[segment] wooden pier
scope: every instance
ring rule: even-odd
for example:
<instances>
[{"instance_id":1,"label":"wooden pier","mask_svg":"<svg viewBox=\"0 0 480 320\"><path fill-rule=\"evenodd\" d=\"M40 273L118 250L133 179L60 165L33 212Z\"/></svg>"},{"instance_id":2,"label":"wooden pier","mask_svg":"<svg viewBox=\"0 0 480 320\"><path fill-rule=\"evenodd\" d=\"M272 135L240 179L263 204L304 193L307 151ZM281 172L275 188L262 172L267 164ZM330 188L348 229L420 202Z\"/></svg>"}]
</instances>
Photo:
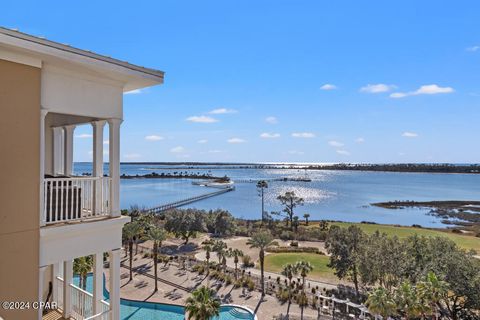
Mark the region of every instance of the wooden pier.
<instances>
[{"instance_id":1,"label":"wooden pier","mask_svg":"<svg viewBox=\"0 0 480 320\"><path fill-rule=\"evenodd\" d=\"M146 213L159 213L172 209L196 202L202 200L219 195L232 191L235 189L232 185L228 187L223 189L208 193L193 197L188 198L173 202L154 207L146 210Z\"/></svg>"}]
</instances>

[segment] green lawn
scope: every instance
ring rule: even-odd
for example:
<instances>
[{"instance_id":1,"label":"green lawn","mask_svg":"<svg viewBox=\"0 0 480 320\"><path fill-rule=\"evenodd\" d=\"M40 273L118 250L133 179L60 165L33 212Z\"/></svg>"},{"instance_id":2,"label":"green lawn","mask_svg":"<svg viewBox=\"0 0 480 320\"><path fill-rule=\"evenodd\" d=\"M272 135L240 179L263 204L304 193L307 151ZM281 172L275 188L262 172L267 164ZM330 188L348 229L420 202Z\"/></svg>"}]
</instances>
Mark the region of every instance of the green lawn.
<instances>
[{"instance_id":1,"label":"green lawn","mask_svg":"<svg viewBox=\"0 0 480 320\"><path fill-rule=\"evenodd\" d=\"M429 229L416 228L410 227L399 227L390 225L370 224L353 223L343 222L334 222L333 225L337 225L343 227L348 227L353 224L354 224L361 228L366 234L373 234L376 230L391 236L396 236L399 238L407 238L407 237L415 234L427 236L444 236L454 241L460 247L468 250L472 249L479 253L480 253L480 238L476 237L457 234Z\"/></svg>"},{"instance_id":2,"label":"green lawn","mask_svg":"<svg viewBox=\"0 0 480 320\"><path fill-rule=\"evenodd\" d=\"M267 271L279 273L281 272L284 265L288 263L295 263L301 260L307 261L311 263L314 269L309 275L308 278L315 279L333 280L338 281L331 268L327 267L327 265L329 262L329 257L322 255L315 254L309 253L277 253L275 254L268 254L265 258L265 270Z\"/></svg>"}]
</instances>

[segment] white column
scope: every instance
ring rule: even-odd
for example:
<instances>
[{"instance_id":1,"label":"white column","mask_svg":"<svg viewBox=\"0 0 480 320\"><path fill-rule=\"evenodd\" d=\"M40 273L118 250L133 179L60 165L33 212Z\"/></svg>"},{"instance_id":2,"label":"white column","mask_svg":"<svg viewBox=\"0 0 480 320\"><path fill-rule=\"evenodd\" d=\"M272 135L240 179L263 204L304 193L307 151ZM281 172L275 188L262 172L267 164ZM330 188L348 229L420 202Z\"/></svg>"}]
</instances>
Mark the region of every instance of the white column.
<instances>
[{"instance_id":1,"label":"white column","mask_svg":"<svg viewBox=\"0 0 480 320\"><path fill-rule=\"evenodd\" d=\"M42 108L40 115L40 173L40 184L39 188L40 192L40 215L39 213L40 226L44 226L46 222L45 210L44 206L45 198L44 184L45 164L45 118L48 112L48 111Z\"/></svg>"},{"instance_id":2,"label":"white column","mask_svg":"<svg viewBox=\"0 0 480 320\"><path fill-rule=\"evenodd\" d=\"M116 249L109 252L109 263L110 273L109 284L110 300L111 320L120 320L120 253L121 249Z\"/></svg>"},{"instance_id":3,"label":"white column","mask_svg":"<svg viewBox=\"0 0 480 320\"><path fill-rule=\"evenodd\" d=\"M109 119L109 168L111 180L110 195L110 200L111 216L119 216L120 214L119 196L120 178L120 127L122 120L120 119Z\"/></svg>"},{"instance_id":4,"label":"white column","mask_svg":"<svg viewBox=\"0 0 480 320\"><path fill-rule=\"evenodd\" d=\"M38 301L44 302L45 290L44 284L46 281L45 277L47 266L42 266L40 267L39 268L39 277L38 296ZM38 311L38 319L42 319L43 309L44 308L39 308Z\"/></svg>"},{"instance_id":5,"label":"white column","mask_svg":"<svg viewBox=\"0 0 480 320\"><path fill-rule=\"evenodd\" d=\"M64 162L65 158L64 154L64 144L65 146L64 137L64 131L62 127L52 127L53 133L53 158L52 156L53 162L53 174L57 175L65 173L64 168Z\"/></svg>"},{"instance_id":6,"label":"white column","mask_svg":"<svg viewBox=\"0 0 480 320\"><path fill-rule=\"evenodd\" d=\"M74 125L63 126L64 132L64 174L67 175L73 175L73 143L74 131L76 126Z\"/></svg>"},{"instance_id":7,"label":"white column","mask_svg":"<svg viewBox=\"0 0 480 320\"><path fill-rule=\"evenodd\" d=\"M60 274L60 263L54 263L52 266L52 301L58 303L59 299L58 294L58 283L57 276L61 275Z\"/></svg>"},{"instance_id":8,"label":"white column","mask_svg":"<svg viewBox=\"0 0 480 320\"><path fill-rule=\"evenodd\" d=\"M93 176L98 177L103 177L103 134L104 128L106 121L92 121L93 133Z\"/></svg>"},{"instance_id":9,"label":"white column","mask_svg":"<svg viewBox=\"0 0 480 320\"><path fill-rule=\"evenodd\" d=\"M102 310L101 301L103 298L103 252L100 252L93 255L94 260L93 271L93 314L99 314Z\"/></svg>"},{"instance_id":10,"label":"white column","mask_svg":"<svg viewBox=\"0 0 480 320\"><path fill-rule=\"evenodd\" d=\"M71 288L70 284L72 283L73 275L73 262L74 261L70 260L68 261L64 261L64 271L63 302L63 316L66 320L67 319L71 316L72 305L71 300Z\"/></svg>"},{"instance_id":11,"label":"white column","mask_svg":"<svg viewBox=\"0 0 480 320\"><path fill-rule=\"evenodd\" d=\"M93 133L93 177L103 177L103 132L106 121L92 121ZM93 200L94 208L94 213L98 214L102 207L102 183L99 179L95 184L94 197L94 202Z\"/></svg>"}]
</instances>

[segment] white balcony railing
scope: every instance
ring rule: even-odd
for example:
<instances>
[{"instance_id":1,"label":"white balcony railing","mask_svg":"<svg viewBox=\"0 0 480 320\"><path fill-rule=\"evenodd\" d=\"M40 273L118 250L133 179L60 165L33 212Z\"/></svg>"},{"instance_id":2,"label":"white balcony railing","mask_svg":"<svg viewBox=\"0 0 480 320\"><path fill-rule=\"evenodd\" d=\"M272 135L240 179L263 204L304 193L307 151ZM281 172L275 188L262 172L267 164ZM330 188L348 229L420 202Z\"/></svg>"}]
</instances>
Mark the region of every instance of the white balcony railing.
<instances>
[{"instance_id":1,"label":"white balcony railing","mask_svg":"<svg viewBox=\"0 0 480 320\"><path fill-rule=\"evenodd\" d=\"M73 178L44 178L44 198L43 219L46 224L87 219L90 218L110 215L110 200L111 178L107 177L77 177Z\"/></svg>"},{"instance_id":2,"label":"white balcony railing","mask_svg":"<svg viewBox=\"0 0 480 320\"><path fill-rule=\"evenodd\" d=\"M71 317L76 320L110 320L110 316L111 312L109 303L101 299L101 309L99 313L95 314L93 312L93 295L90 293L78 287L73 284L70 284L71 298ZM58 307L63 310L63 280L61 277L57 277Z\"/></svg>"}]
</instances>

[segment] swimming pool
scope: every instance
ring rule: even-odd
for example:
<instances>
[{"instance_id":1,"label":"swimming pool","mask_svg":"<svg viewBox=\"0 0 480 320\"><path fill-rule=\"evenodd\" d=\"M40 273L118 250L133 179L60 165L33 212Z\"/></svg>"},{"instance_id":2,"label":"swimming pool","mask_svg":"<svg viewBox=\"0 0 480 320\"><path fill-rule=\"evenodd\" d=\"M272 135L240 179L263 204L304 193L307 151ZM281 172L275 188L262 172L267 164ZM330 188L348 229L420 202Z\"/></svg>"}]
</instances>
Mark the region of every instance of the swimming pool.
<instances>
[{"instance_id":1,"label":"swimming pool","mask_svg":"<svg viewBox=\"0 0 480 320\"><path fill-rule=\"evenodd\" d=\"M158 303L146 302L121 299L120 304L120 315L122 320L184 320L185 308L182 306ZM213 320L254 320L255 318L250 311L240 306L232 306L226 305L221 307L219 316L212 319ZM86 291L93 292L93 279L91 274L87 278ZM79 276L74 276L73 282L78 286L79 280ZM108 300L108 292L104 287L104 292L105 300Z\"/></svg>"}]
</instances>

